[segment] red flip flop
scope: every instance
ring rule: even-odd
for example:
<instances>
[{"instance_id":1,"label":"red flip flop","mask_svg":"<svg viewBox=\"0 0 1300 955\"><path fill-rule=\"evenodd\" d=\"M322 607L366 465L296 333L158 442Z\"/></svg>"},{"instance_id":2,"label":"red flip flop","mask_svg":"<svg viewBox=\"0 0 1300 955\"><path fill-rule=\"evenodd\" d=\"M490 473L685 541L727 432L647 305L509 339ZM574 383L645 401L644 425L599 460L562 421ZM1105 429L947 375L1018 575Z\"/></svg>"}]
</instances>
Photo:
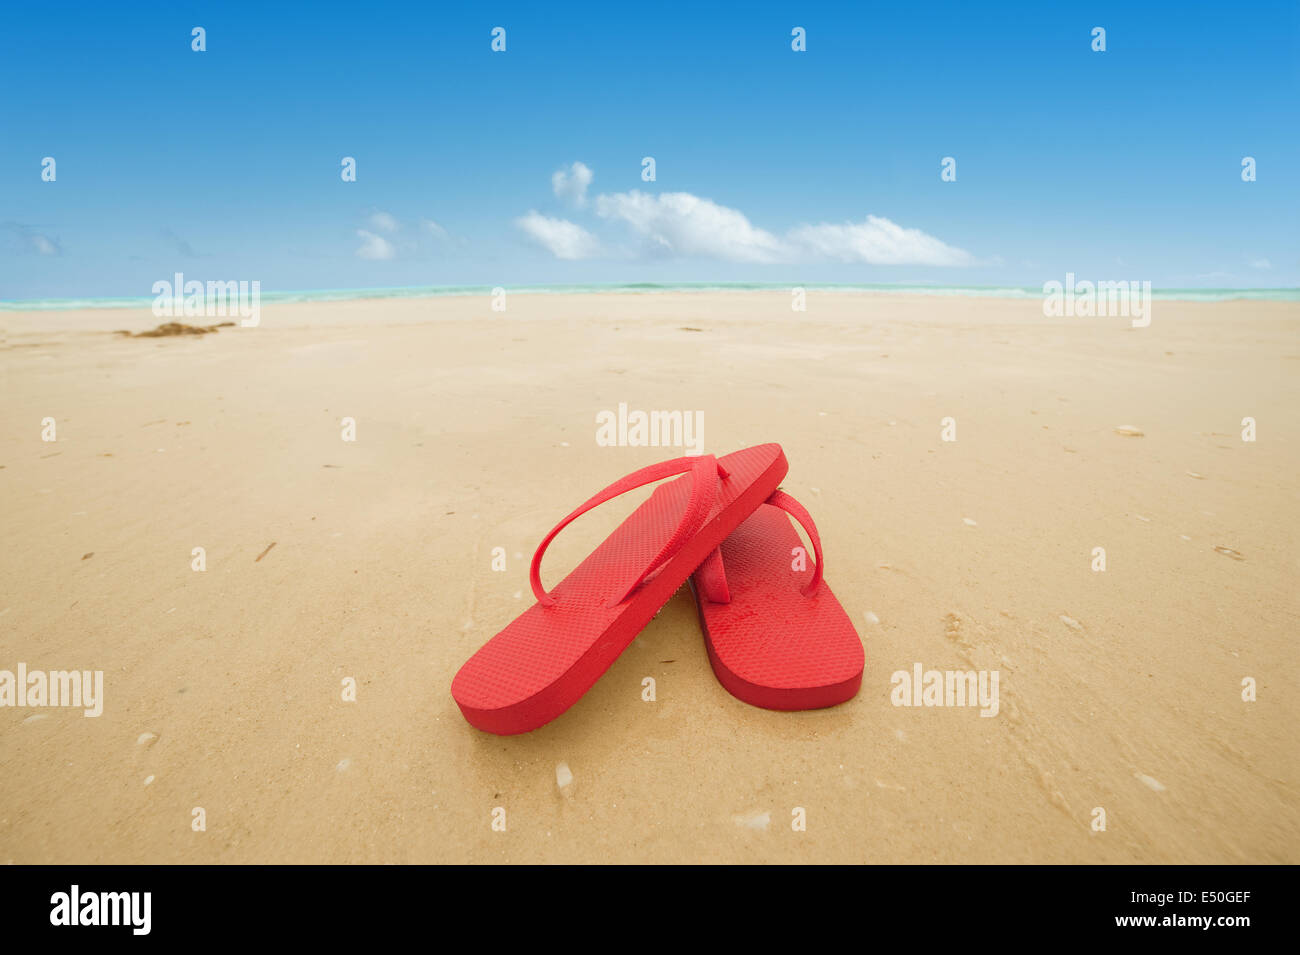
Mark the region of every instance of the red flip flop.
<instances>
[{"instance_id":1,"label":"red flip flop","mask_svg":"<svg viewBox=\"0 0 1300 955\"><path fill-rule=\"evenodd\" d=\"M608 486L566 517L546 536L533 556L529 579L538 602L478 650L461 668L452 682L452 694L469 724L500 736L531 731L558 717L583 695L698 566L776 489L789 467L779 444L765 444L717 458L710 455L674 459L639 470ZM632 489L678 474L684 476L662 485L595 550L549 593L542 588L539 566L547 546L567 524L590 509Z\"/></svg>"},{"instance_id":2,"label":"red flip flop","mask_svg":"<svg viewBox=\"0 0 1300 955\"><path fill-rule=\"evenodd\" d=\"M719 682L734 696L753 705L774 710L798 710L830 707L854 697L860 687L864 665L864 649L850 618L822 578L823 560L819 535L809 513L789 495L777 490L701 565L692 578L709 659ZM816 565L808 569L803 545L787 515L797 518L813 543Z\"/></svg>"}]
</instances>

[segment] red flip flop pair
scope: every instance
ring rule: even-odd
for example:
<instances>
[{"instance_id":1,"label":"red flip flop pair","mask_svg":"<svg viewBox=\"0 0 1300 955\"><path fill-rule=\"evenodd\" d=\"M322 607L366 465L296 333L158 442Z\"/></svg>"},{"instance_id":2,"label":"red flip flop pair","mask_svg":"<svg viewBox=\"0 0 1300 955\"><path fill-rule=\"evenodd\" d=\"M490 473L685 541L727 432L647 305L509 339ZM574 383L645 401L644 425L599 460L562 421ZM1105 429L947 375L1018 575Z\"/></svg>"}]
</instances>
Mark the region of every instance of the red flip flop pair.
<instances>
[{"instance_id":1,"label":"red flip flop pair","mask_svg":"<svg viewBox=\"0 0 1300 955\"><path fill-rule=\"evenodd\" d=\"M607 487L567 516L544 538L533 557L529 578L537 602L476 652L453 678L452 693L469 724L500 736L527 732L550 722L576 703L683 583L692 578L709 658L720 683L737 698L768 709L792 710L828 707L852 698L860 686L864 660L863 647L850 620L824 580L820 540L809 513L778 487L789 467L779 444L765 444L716 458L710 455L674 459L638 470ZM659 487L600 545L549 593L541 586L540 565L545 549L561 530L581 514L627 491L679 474ZM788 514L799 520L813 544L815 563L811 568Z\"/></svg>"}]
</instances>

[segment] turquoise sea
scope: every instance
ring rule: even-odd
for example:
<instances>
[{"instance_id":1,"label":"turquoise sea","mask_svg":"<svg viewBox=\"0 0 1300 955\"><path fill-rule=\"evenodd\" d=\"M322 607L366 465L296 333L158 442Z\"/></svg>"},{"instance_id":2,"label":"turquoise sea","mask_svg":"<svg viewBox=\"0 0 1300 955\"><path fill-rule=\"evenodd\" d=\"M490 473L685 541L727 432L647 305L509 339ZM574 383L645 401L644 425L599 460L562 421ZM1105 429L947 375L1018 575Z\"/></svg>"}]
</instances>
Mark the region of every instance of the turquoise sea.
<instances>
[{"instance_id":1,"label":"turquoise sea","mask_svg":"<svg viewBox=\"0 0 1300 955\"><path fill-rule=\"evenodd\" d=\"M722 292L787 291L801 282L779 283L687 283L671 284L647 283L507 286L511 294L656 294L676 292ZM470 286L425 286L297 291L261 291L261 304L392 298L418 298L491 294L492 285ZM802 283L802 287L812 291L1010 298L1042 298L1042 287ZM1300 302L1300 288L1170 288L1152 290L1152 299L1214 302L1243 299L1250 300ZM23 300L0 300L0 311L64 310L98 308L149 308L154 300L153 295L127 298L82 298Z\"/></svg>"}]
</instances>

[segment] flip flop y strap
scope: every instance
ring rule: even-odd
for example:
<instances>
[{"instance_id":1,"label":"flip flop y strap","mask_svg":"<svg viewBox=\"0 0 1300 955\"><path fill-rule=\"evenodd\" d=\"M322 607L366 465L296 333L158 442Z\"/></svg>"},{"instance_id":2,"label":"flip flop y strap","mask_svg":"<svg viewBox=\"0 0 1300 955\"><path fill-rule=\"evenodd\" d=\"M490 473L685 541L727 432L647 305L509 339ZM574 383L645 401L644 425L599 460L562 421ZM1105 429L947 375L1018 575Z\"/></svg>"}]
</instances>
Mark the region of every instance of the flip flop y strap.
<instances>
[{"instance_id":1,"label":"flip flop y strap","mask_svg":"<svg viewBox=\"0 0 1300 955\"><path fill-rule=\"evenodd\" d=\"M530 586L539 603L547 607L555 606L556 600L543 588L540 578L541 561L549 543L573 520L595 507L629 491L665 478L688 472L691 476L691 488L686 508L676 528L651 562L629 580L620 582L613 598L605 605L611 608L623 602L641 583L696 535L707 519L716 498L718 478L726 478L729 472L711 455L683 457L648 466L623 477L595 495L562 520L543 540L533 555L530 571Z\"/></svg>"},{"instance_id":2,"label":"flip flop y strap","mask_svg":"<svg viewBox=\"0 0 1300 955\"><path fill-rule=\"evenodd\" d=\"M780 508L794 517L804 529L813 545L815 562L814 574L808 585L800 590L804 597L812 597L820 587L823 575L823 558L820 539L815 523L808 511L791 496L777 489L764 503ZM710 602L724 604L730 602L730 594L720 548L713 551L696 572L695 579L702 595Z\"/></svg>"},{"instance_id":3,"label":"flip flop y strap","mask_svg":"<svg viewBox=\"0 0 1300 955\"><path fill-rule=\"evenodd\" d=\"M731 600L729 588L721 555L720 548L715 548L709 555L695 573L694 578L702 596L710 602L717 604L728 604Z\"/></svg>"}]
</instances>

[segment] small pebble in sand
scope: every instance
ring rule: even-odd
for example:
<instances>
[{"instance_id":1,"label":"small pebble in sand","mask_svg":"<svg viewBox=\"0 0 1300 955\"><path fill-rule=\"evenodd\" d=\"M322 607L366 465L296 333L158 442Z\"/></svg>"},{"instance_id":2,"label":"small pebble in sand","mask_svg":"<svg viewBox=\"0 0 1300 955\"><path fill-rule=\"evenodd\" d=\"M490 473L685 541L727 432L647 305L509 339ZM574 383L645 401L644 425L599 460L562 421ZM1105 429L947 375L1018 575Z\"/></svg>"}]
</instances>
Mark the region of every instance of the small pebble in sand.
<instances>
[{"instance_id":1,"label":"small pebble in sand","mask_svg":"<svg viewBox=\"0 0 1300 955\"><path fill-rule=\"evenodd\" d=\"M1203 475L1189 470L1185 472L1188 476L1198 480L1203 480L1205 479Z\"/></svg>"},{"instance_id":2,"label":"small pebble in sand","mask_svg":"<svg viewBox=\"0 0 1300 955\"><path fill-rule=\"evenodd\" d=\"M1147 775L1139 773L1134 773L1135 777L1145 785L1156 792L1166 791L1166 787L1158 781Z\"/></svg>"},{"instance_id":3,"label":"small pebble in sand","mask_svg":"<svg viewBox=\"0 0 1300 955\"><path fill-rule=\"evenodd\" d=\"M1083 630L1081 623L1075 619L1065 614L1058 615L1062 623L1074 630Z\"/></svg>"},{"instance_id":4,"label":"small pebble in sand","mask_svg":"<svg viewBox=\"0 0 1300 955\"><path fill-rule=\"evenodd\" d=\"M570 446L569 442L560 442L560 446L563 447L570 447Z\"/></svg>"},{"instance_id":5,"label":"small pebble in sand","mask_svg":"<svg viewBox=\"0 0 1300 955\"><path fill-rule=\"evenodd\" d=\"M1191 541L1190 537L1186 535L1179 535L1180 539L1181 539L1185 541Z\"/></svg>"},{"instance_id":6,"label":"small pebble in sand","mask_svg":"<svg viewBox=\"0 0 1300 955\"><path fill-rule=\"evenodd\" d=\"M872 625L878 625L880 622L879 617L873 612L867 610L864 614L864 618L867 624Z\"/></svg>"},{"instance_id":7,"label":"small pebble in sand","mask_svg":"<svg viewBox=\"0 0 1300 955\"><path fill-rule=\"evenodd\" d=\"M1238 561L1244 561L1245 559L1244 555L1231 548L1220 545L1215 545L1214 550L1231 558Z\"/></svg>"},{"instance_id":8,"label":"small pebble in sand","mask_svg":"<svg viewBox=\"0 0 1300 955\"><path fill-rule=\"evenodd\" d=\"M964 517L963 522L967 525L973 527L978 526L976 521L968 517Z\"/></svg>"},{"instance_id":9,"label":"small pebble in sand","mask_svg":"<svg viewBox=\"0 0 1300 955\"><path fill-rule=\"evenodd\" d=\"M572 773L566 762L563 761L557 764L555 771L557 787L562 794L567 796L571 795L574 778Z\"/></svg>"},{"instance_id":10,"label":"small pebble in sand","mask_svg":"<svg viewBox=\"0 0 1300 955\"><path fill-rule=\"evenodd\" d=\"M146 786L150 785L154 782L156 777L152 774L146 777L143 784Z\"/></svg>"},{"instance_id":11,"label":"small pebble in sand","mask_svg":"<svg viewBox=\"0 0 1300 955\"><path fill-rule=\"evenodd\" d=\"M157 735L146 730L139 735L136 742L138 746L147 746L152 744L158 739Z\"/></svg>"},{"instance_id":12,"label":"small pebble in sand","mask_svg":"<svg viewBox=\"0 0 1300 955\"><path fill-rule=\"evenodd\" d=\"M336 771L340 772L344 772L348 770L352 764L352 760L349 758L343 758L335 767Z\"/></svg>"},{"instance_id":13,"label":"small pebble in sand","mask_svg":"<svg viewBox=\"0 0 1300 955\"><path fill-rule=\"evenodd\" d=\"M1121 425L1114 429L1115 433L1123 436L1136 437L1140 437L1144 436L1144 432L1140 429L1134 426L1128 425Z\"/></svg>"},{"instance_id":14,"label":"small pebble in sand","mask_svg":"<svg viewBox=\"0 0 1300 955\"><path fill-rule=\"evenodd\" d=\"M1135 515L1136 519L1143 522L1150 523L1151 519L1142 515L1138 514L1139 515Z\"/></svg>"}]
</instances>

